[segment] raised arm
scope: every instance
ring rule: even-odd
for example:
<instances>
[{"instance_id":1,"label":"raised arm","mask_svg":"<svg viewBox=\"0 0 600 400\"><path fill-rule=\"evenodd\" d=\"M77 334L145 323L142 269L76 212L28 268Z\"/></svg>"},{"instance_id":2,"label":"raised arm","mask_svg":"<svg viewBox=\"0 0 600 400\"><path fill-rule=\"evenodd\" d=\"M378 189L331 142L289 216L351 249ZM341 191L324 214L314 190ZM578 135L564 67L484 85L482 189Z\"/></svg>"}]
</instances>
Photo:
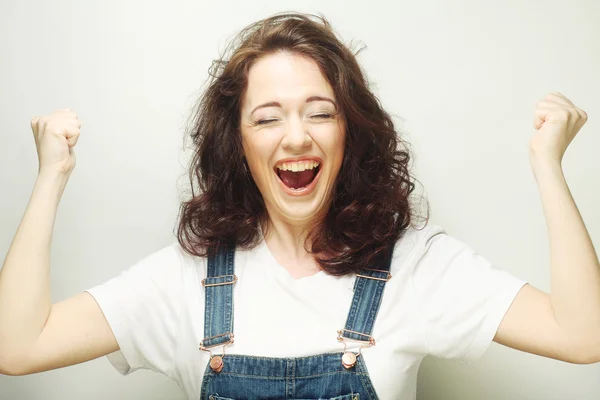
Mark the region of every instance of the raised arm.
<instances>
[{"instance_id":1,"label":"raised arm","mask_svg":"<svg viewBox=\"0 0 600 400\"><path fill-rule=\"evenodd\" d=\"M525 286L517 296L501 324L494 340L509 347L573 363L584 364L600 362L600 264L587 229L568 188L561 166L561 162L566 149L587 119L587 114L560 93L552 93L539 103L535 112L534 126L537 131L532 138L530 148L531 164L540 192L542 204L547 223L550 247L551 275L551 294L545 293L529 285Z\"/></svg>"},{"instance_id":2,"label":"raised arm","mask_svg":"<svg viewBox=\"0 0 600 400\"><path fill-rule=\"evenodd\" d=\"M78 139L81 125L76 114L66 108L46 116L34 118L31 123L39 158L38 176L25 213L15 235L0 271L0 373L10 375L21 375L58 368L86 361L118 350L118 344L101 310L90 294L84 292L52 306L50 290L50 257L53 228L60 200L75 164L74 148Z\"/></svg>"}]
</instances>

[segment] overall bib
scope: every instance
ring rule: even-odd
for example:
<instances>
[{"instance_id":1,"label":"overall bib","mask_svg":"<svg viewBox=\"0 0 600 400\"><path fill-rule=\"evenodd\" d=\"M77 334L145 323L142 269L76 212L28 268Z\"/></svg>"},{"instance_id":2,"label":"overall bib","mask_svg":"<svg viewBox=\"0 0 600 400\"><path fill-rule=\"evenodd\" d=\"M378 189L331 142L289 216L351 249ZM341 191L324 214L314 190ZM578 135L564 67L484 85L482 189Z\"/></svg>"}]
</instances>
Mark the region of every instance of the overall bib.
<instances>
[{"instance_id":1,"label":"overall bib","mask_svg":"<svg viewBox=\"0 0 600 400\"><path fill-rule=\"evenodd\" d=\"M293 400L373 400L377 398L364 361L359 352L344 351L304 357L280 358L249 356L232 354L218 355L212 354L202 382L200 400L280 399ZM207 262L207 277L202 282L205 289L205 336L200 345L201 350L209 351L213 347L226 345L233 342L233 285L237 280L234 269L235 246L228 246L209 254ZM362 343L364 348L374 345L375 341L371 334L386 283L392 277L389 273L393 246L389 247L365 269L356 275L353 298L344 329L338 330L338 341L343 342L345 350L347 342Z\"/></svg>"}]
</instances>

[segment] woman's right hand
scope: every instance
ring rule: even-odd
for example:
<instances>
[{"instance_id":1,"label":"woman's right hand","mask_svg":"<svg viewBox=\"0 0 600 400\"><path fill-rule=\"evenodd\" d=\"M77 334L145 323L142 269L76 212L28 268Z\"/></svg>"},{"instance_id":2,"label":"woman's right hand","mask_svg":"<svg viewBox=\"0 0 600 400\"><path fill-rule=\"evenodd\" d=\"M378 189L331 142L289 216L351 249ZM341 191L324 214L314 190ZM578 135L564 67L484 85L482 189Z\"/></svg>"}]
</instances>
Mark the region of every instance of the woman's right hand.
<instances>
[{"instance_id":1,"label":"woman's right hand","mask_svg":"<svg viewBox=\"0 0 600 400\"><path fill-rule=\"evenodd\" d=\"M81 124L76 114L67 108L56 111L48 115L36 117L31 120L31 127L33 132L37 150L39 162L39 167L38 174L48 171L65 175L70 175L76 164L75 158L75 154L73 149L77 142L79 137Z\"/></svg>"}]
</instances>

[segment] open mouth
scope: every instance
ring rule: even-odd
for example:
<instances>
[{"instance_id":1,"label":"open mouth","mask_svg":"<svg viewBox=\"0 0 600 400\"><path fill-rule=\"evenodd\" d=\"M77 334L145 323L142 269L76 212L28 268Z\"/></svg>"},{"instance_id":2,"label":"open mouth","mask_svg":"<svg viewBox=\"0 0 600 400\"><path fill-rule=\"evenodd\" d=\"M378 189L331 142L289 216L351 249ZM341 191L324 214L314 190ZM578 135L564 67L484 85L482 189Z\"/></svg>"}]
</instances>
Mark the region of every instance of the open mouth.
<instances>
[{"instance_id":1,"label":"open mouth","mask_svg":"<svg viewBox=\"0 0 600 400\"><path fill-rule=\"evenodd\" d=\"M295 191L302 191L310 186L315 180L321 168L321 163L317 161L309 160L303 161L282 163L276 166L275 171L282 183L288 188Z\"/></svg>"}]
</instances>

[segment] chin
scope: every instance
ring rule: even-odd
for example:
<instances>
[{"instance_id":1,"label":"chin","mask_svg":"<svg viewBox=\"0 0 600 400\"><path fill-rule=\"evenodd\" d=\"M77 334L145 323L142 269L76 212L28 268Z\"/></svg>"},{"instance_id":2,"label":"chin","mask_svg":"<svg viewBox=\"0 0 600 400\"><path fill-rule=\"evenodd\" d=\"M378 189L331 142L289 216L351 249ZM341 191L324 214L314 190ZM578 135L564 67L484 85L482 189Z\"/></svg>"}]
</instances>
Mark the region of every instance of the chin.
<instances>
[{"instance_id":1,"label":"chin","mask_svg":"<svg viewBox=\"0 0 600 400\"><path fill-rule=\"evenodd\" d=\"M313 221L321 215L322 215L323 211L320 207L312 207L308 205L297 205L296 207L293 205L286 205L280 209L280 213L283 218L289 222L293 222L297 224L307 224Z\"/></svg>"}]
</instances>

